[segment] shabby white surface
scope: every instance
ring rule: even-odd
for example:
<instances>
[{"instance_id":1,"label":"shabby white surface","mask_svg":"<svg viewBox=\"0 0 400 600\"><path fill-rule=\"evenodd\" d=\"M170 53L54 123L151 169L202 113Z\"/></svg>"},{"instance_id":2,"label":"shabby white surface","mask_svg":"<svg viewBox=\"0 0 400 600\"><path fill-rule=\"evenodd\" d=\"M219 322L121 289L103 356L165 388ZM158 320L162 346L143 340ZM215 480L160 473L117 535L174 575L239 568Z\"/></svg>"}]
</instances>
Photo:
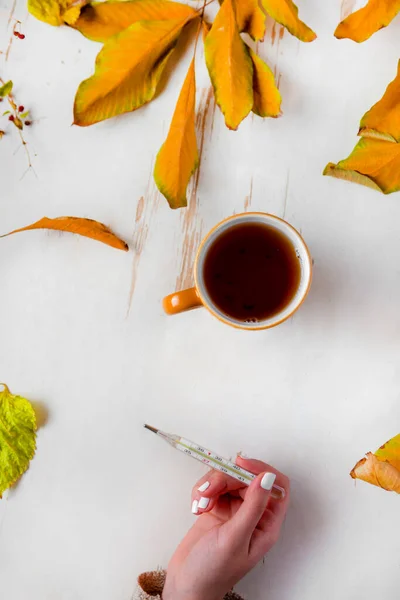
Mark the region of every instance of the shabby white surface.
<instances>
[{"instance_id":1,"label":"shabby white surface","mask_svg":"<svg viewBox=\"0 0 400 600\"><path fill-rule=\"evenodd\" d=\"M320 35L315 43L304 45L286 33L272 42L271 23L261 52L280 75L284 116L277 120L247 119L236 133L225 130L219 110L208 112L199 185L190 212L173 212L156 192L150 176L155 155L164 137L191 52L184 54L165 91L153 103L135 113L89 128L71 127L73 98L79 82L91 74L98 46L66 27L57 29L30 18L21 2L15 14L23 20L24 42L16 40L8 63L1 62L1 77L15 80L15 96L32 111L35 124L26 134L37 175L26 171L25 156L13 134L0 142L1 188L0 221L1 234L45 216L82 215L107 223L131 245L128 255L79 236L35 231L0 240L0 378L15 392L46 404L50 419L39 431L37 454L20 484L0 501L0 597L10 600L130 600L138 572L165 564L192 521L189 490L204 469L165 446L142 428L144 421L188 437L229 456L240 450L269 461L290 476L293 490L292 503L279 545L238 587L249 600L368 600L399 595L399 497L362 483L354 484L348 473L358 459L399 431L400 411L400 194L386 197L366 188L321 176L325 164L346 157L355 144L359 118L379 99L396 72L399 55L400 18L362 45L332 37L341 12L340 1L299 0L300 14ZM275 329L259 333L236 331L217 322L203 309L168 319L162 312L161 299L187 277L187 249L221 219L247 206L283 216L303 233L315 260L314 282L308 300L292 320ZM5 23L11 5L2 0L0 15L4 48L6 44ZM207 75L198 54L199 91L208 89Z\"/></svg>"}]
</instances>

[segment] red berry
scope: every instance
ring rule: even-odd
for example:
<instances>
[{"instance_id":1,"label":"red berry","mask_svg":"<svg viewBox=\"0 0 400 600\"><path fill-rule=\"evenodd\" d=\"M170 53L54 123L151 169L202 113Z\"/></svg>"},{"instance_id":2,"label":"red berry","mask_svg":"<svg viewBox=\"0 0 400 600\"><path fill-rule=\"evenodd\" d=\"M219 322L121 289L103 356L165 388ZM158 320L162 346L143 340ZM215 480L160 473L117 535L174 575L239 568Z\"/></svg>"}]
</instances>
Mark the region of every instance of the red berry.
<instances>
[{"instance_id":1,"label":"red berry","mask_svg":"<svg viewBox=\"0 0 400 600\"><path fill-rule=\"evenodd\" d=\"M30 126L31 125L31 121L28 120L24 122L25 126Z\"/></svg>"},{"instance_id":2,"label":"red berry","mask_svg":"<svg viewBox=\"0 0 400 600\"><path fill-rule=\"evenodd\" d=\"M18 38L22 40L25 39L25 35L21 33L18 33Z\"/></svg>"},{"instance_id":3,"label":"red berry","mask_svg":"<svg viewBox=\"0 0 400 600\"><path fill-rule=\"evenodd\" d=\"M20 113L24 111L24 106L22 105L21 104L18 108L18 110Z\"/></svg>"},{"instance_id":4,"label":"red berry","mask_svg":"<svg viewBox=\"0 0 400 600\"><path fill-rule=\"evenodd\" d=\"M13 34L15 37L19 37L20 34L18 33L20 32L14 31Z\"/></svg>"},{"instance_id":5,"label":"red berry","mask_svg":"<svg viewBox=\"0 0 400 600\"><path fill-rule=\"evenodd\" d=\"M10 115L8 118L9 121L13 122L15 119L14 115Z\"/></svg>"}]
</instances>

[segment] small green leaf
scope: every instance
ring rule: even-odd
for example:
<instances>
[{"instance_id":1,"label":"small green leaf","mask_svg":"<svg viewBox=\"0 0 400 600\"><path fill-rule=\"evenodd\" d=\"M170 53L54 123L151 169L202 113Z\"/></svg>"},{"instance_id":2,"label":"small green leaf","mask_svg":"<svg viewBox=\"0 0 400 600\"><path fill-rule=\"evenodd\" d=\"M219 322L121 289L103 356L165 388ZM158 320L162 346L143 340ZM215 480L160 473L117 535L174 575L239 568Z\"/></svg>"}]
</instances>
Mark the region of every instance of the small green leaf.
<instances>
[{"instance_id":1,"label":"small green leaf","mask_svg":"<svg viewBox=\"0 0 400 600\"><path fill-rule=\"evenodd\" d=\"M0 88L0 97L4 97L9 95L12 91L13 86L13 82L11 80L7 82L2 86Z\"/></svg>"},{"instance_id":2,"label":"small green leaf","mask_svg":"<svg viewBox=\"0 0 400 600\"><path fill-rule=\"evenodd\" d=\"M12 111L8 110L2 113L4 114L1 116L4 116L8 114L10 114L10 112Z\"/></svg>"},{"instance_id":3,"label":"small green leaf","mask_svg":"<svg viewBox=\"0 0 400 600\"><path fill-rule=\"evenodd\" d=\"M23 473L28 469L30 461L34 456L36 448L36 417L32 406L28 400L22 397L12 395L5 384L0 384L4 386L4 390L0 392L0 498L5 490L18 480Z\"/></svg>"},{"instance_id":4,"label":"small green leaf","mask_svg":"<svg viewBox=\"0 0 400 600\"><path fill-rule=\"evenodd\" d=\"M24 119L29 115L29 111L26 111L19 115L20 116L20 118Z\"/></svg>"}]
</instances>

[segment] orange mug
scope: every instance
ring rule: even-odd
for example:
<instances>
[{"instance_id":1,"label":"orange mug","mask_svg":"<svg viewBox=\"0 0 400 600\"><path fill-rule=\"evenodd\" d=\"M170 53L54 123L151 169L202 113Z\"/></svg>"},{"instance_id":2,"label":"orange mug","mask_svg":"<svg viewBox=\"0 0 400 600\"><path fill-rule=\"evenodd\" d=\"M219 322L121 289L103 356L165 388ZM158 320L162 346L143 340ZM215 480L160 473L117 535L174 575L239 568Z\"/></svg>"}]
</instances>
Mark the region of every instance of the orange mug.
<instances>
[{"instance_id":1,"label":"orange mug","mask_svg":"<svg viewBox=\"0 0 400 600\"><path fill-rule=\"evenodd\" d=\"M164 298L163 307L168 316L204 306L210 313L224 323L236 328L247 330L255 330L266 329L276 326L291 317L304 301L311 286L312 274L312 261L309 250L300 234L287 222L275 216L265 213L254 212L235 215L224 220L213 228L200 244L195 258L194 271L195 287L176 292ZM207 287L205 282L204 269L207 257L213 245L232 229L248 224L266 226L273 231L273 235L279 236L289 248L296 262L296 268L298 275L296 282L288 300L272 314L261 318L238 318L224 310L215 300Z\"/></svg>"}]
</instances>

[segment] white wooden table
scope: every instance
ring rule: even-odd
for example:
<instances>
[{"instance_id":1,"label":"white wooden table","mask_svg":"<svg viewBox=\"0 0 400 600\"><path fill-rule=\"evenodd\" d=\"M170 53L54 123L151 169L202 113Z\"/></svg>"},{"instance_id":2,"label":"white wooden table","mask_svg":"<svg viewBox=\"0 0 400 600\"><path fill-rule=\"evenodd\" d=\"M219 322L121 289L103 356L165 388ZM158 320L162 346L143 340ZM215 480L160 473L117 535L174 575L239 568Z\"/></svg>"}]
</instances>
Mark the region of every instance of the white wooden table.
<instances>
[{"instance_id":1,"label":"white wooden table","mask_svg":"<svg viewBox=\"0 0 400 600\"><path fill-rule=\"evenodd\" d=\"M400 431L400 193L385 197L369 189L321 176L325 164L346 157L355 143L359 118L379 98L395 75L400 51L400 19L362 45L332 37L341 13L340 1L299 0L301 17L320 35L315 43L304 45L270 22L261 53L276 70L282 92L284 117L277 120L247 119L236 133L226 130L219 110L215 109L200 51L198 58L198 100L204 126L201 174L186 211L171 211L155 187L151 176L155 154L163 141L190 55L184 54L164 93L144 109L90 128L71 127L73 98L79 82L91 73L99 46L67 28L56 29L28 17L23 2L16 6L27 39L15 42L8 63L1 62L1 77L15 80L15 96L31 110L36 124L26 133L37 177L26 169L26 159L16 137L7 136L0 143L1 194L0 233L31 223L43 216L80 215L103 221L130 243L131 251L126 254L78 236L37 231L0 239L0 377L13 391L45 404L49 421L39 430L37 453L26 476L0 503L0 595L8 600L130 600L138 572L166 564L173 550L193 521L189 504L191 487L204 468L171 450L143 429L144 422L184 435L229 456L239 450L272 463L291 477L294 496L280 543L237 588L251 600L371 600L398 596L400 575L399 498L364 483L354 484L348 474L358 459ZM191 282L191 268L198 241L219 219L249 209L268 211L285 218L302 232L315 258L314 280L309 299L293 319L271 331L252 333L233 330L216 321L204 309L169 318L162 313L162 296ZM9 0L2 0L0 16L4 46Z\"/></svg>"}]
</instances>

